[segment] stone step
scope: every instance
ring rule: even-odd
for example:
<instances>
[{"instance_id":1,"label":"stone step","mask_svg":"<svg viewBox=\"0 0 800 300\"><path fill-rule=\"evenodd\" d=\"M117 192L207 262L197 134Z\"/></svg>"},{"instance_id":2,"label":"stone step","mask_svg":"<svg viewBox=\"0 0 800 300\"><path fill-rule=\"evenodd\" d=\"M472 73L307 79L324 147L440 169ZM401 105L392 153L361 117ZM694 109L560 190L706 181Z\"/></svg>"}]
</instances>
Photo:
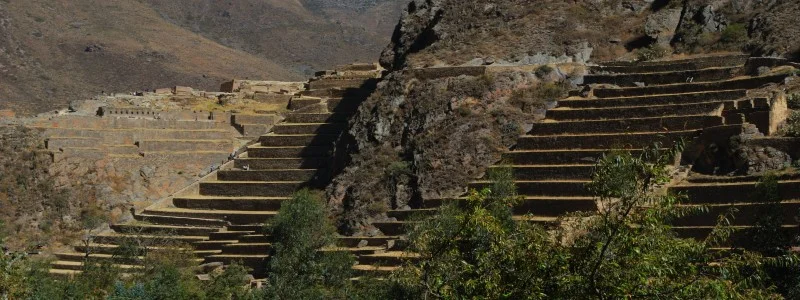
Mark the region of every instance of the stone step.
<instances>
[{"instance_id":1,"label":"stone step","mask_svg":"<svg viewBox=\"0 0 800 300\"><path fill-rule=\"evenodd\" d=\"M656 132L635 133L627 134L622 133L618 134L599 134L577 135L545 136L538 136L528 135L520 137L517 142L516 149L521 150L588 149L639 149L659 143L664 147L668 147L672 145L677 141L683 139L688 143L694 138L699 135L699 131L692 130L690 131Z\"/></svg>"},{"instance_id":2,"label":"stone step","mask_svg":"<svg viewBox=\"0 0 800 300\"><path fill-rule=\"evenodd\" d=\"M687 204L716 204L739 203L747 203L752 202L751 196L756 189L756 182L735 182L733 183L716 183L686 184L670 187L669 192L676 194L684 195L688 198L684 202ZM789 181L780 181L778 187L778 193L781 199L800 199L800 180L791 180Z\"/></svg>"},{"instance_id":3,"label":"stone step","mask_svg":"<svg viewBox=\"0 0 800 300\"><path fill-rule=\"evenodd\" d=\"M104 144L133 144L134 141L147 138L148 139L225 139L232 136L232 132L227 130L213 129L194 130L160 129L134 129L92 128L48 128L43 130L46 136L51 136L57 139L82 138L93 138L97 139Z\"/></svg>"},{"instance_id":4,"label":"stone step","mask_svg":"<svg viewBox=\"0 0 800 300\"><path fill-rule=\"evenodd\" d=\"M365 99L373 92L375 88L375 84L377 80L371 80L371 86L369 83L367 86L358 88L334 88L318 90L311 90L301 91L299 95L311 97L332 98L358 98Z\"/></svg>"},{"instance_id":5,"label":"stone step","mask_svg":"<svg viewBox=\"0 0 800 300\"><path fill-rule=\"evenodd\" d=\"M75 246L76 251L83 253L88 249L90 253L95 254L124 255L123 256L137 255L140 256L145 254L148 251L157 251L167 249L167 248L156 246L144 246L138 250L123 248L121 250L119 245L109 244L92 244L88 246L80 245ZM208 255L220 254L222 250L192 250L193 255L198 258L202 258ZM188 250L192 248L168 248L171 249L175 249Z\"/></svg>"},{"instance_id":6,"label":"stone step","mask_svg":"<svg viewBox=\"0 0 800 300\"><path fill-rule=\"evenodd\" d=\"M104 234L96 235L92 237L93 242L100 244L112 244L116 245L134 242L135 243L155 246L159 246L167 244L190 244L194 242L203 241L208 239L207 235L197 236L169 235L156 235L112 233L110 234Z\"/></svg>"},{"instance_id":7,"label":"stone step","mask_svg":"<svg viewBox=\"0 0 800 300\"><path fill-rule=\"evenodd\" d=\"M362 255L358 257L358 265L381 266L402 266L405 262L410 261L414 261L419 259L419 255L414 253L399 251L390 251L382 253L367 255Z\"/></svg>"},{"instance_id":8,"label":"stone step","mask_svg":"<svg viewBox=\"0 0 800 300\"><path fill-rule=\"evenodd\" d=\"M79 275L83 272L82 271L76 270L72 270L60 269L52 268L48 270L48 275L55 277L55 278L70 279L74 278L74 277Z\"/></svg>"},{"instance_id":9,"label":"stone step","mask_svg":"<svg viewBox=\"0 0 800 300\"><path fill-rule=\"evenodd\" d=\"M694 104L679 104L652 106L619 107L611 108L574 109L558 108L546 111L547 119L559 121L596 120L601 120L637 118L651 118L669 116L708 115L721 115L723 108L727 105L731 107L735 106L734 102L730 100L729 105L721 102L713 102Z\"/></svg>"},{"instance_id":10,"label":"stone step","mask_svg":"<svg viewBox=\"0 0 800 300\"><path fill-rule=\"evenodd\" d=\"M400 236L341 236L337 238L338 244L345 247L354 248L358 248L359 246L370 247L387 247L391 242L392 244L400 238Z\"/></svg>"},{"instance_id":11,"label":"stone step","mask_svg":"<svg viewBox=\"0 0 800 300\"><path fill-rule=\"evenodd\" d=\"M244 235L239 238L239 241L243 243L269 243L273 241L274 239L272 236L264 234L251 234L247 235Z\"/></svg>"},{"instance_id":12,"label":"stone step","mask_svg":"<svg viewBox=\"0 0 800 300\"><path fill-rule=\"evenodd\" d=\"M383 277L391 275L394 272L401 268L401 266L383 266L361 265L353 266L354 273L358 276L365 276L370 278L375 277Z\"/></svg>"},{"instance_id":13,"label":"stone step","mask_svg":"<svg viewBox=\"0 0 800 300\"><path fill-rule=\"evenodd\" d=\"M400 221L407 221L418 220L434 215L438 210L434 208L418 208L420 209L396 210L391 210L387 212L388 217L393 218Z\"/></svg>"},{"instance_id":14,"label":"stone step","mask_svg":"<svg viewBox=\"0 0 800 300\"><path fill-rule=\"evenodd\" d=\"M597 210L596 199L591 197L526 197L512 209L515 215L522 215L531 214L539 216L545 216L558 217L569 213L582 212L593 212Z\"/></svg>"},{"instance_id":15,"label":"stone step","mask_svg":"<svg viewBox=\"0 0 800 300\"><path fill-rule=\"evenodd\" d=\"M232 147L232 140L139 140L137 143L141 152L151 152L174 151L229 151Z\"/></svg>"},{"instance_id":16,"label":"stone step","mask_svg":"<svg viewBox=\"0 0 800 300\"><path fill-rule=\"evenodd\" d=\"M234 163L234 167L239 169L260 170L270 170L301 169L326 169L331 162L331 159L326 157L308 157L304 158L237 158Z\"/></svg>"},{"instance_id":17,"label":"stone step","mask_svg":"<svg viewBox=\"0 0 800 300\"><path fill-rule=\"evenodd\" d=\"M620 61L604 62L599 66L591 67L591 72L635 73L648 72L663 72L710 68L711 67L727 67L744 65L748 60L749 54L725 54L723 55L705 56L693 58L674 60L640 61L632 62Z\"/></svg>"},{"instance_id":18,"label":"stone step","mask_svg":"<svg viewBox=\"0 0 800 300\"><path fill-rule=\"evenodd\" d=\"M716 91L738 89L753 89L761 87L768 84L778 83L782 83L788 75L783 74L779 75L773 75L756 77L752 77L715 82L699 83L688 83L642 87L622 88L598 88L593 90L594 96L601 98L624 97L629 97L650 95L687 93L707 91Z\"/></svg>"},{"instance_id":19,"label":"stone step","mask_svg":"<svg viewBox=\"0 0 800 300\"><path fill-rule=\"evenodd\" d=\"M200 183L200 194L204 196L222 196L245 197L254 196L259 197L289 197L295 192L303 188L309 186L304 182L291 182L287 181L279 182L247 181L236 182L224 181L209 181Z\"/></svg>"},{"instance_id":20,"label":"stone step","mask_svg":"<svg viewBox=\"0 0 800 300\"><path fill-rule=\"evenodd\" d=\"M693 174L684 180L688 183L726 183L749 182L757 182L764 176L757 174L758 175L735 176L720 176ZM778 181L785 181L800 180L800 173L791 172L787 173L779 173L774 175Z\"/></svg>"},{"instance_id":21,"label":"stone step","mask_svg":"<svg viewBox=\"0 0 800 300\"><path fill-rule=\"evenodd\" d=\"M753 245L753 235L758 233L754 231L754 228L749 226L731 226L728 228L732 230L729 239L719 246L730 247L747 247ZM675 226L671 227L678 237L685 238L692 238L698 240L705 240L712 232L715 228L715 226ZM782 225L779 230L787 237L795 236L800 228L796 225Z\"/></svg>"},{"instance_id":22,"label":"stone step","mask_svg":"<svg viewBox=\"0 0 800 300\"><path fill-rule=\"evenodd\" d=\"M290 110L298 110L302 109L322 103L322 99L318 98L292 98L289 103L289 106L288 106Z\"/></svg>"},{"instance_id":23,"label":"stone step","mask_svg":"<svg viewBox=\"0 0 800 300\"><path fill-rule=\"evenodd\" d=\"M557 149L555 150L516 150L504 153L502 156L502 161L514 165L557 164L594 164L606 153L624 151L621 149L581 149L571 150ZM634 149L628 151L633 155L638 155L643 151Z\"/></svg>"},{"instance_id":24,"label":"stone step","mask_svg":"<svg viewBox=\"0 0 800 300\"><path fill-rule=\"evenodd\" d=\"M704 82L725 80L736 76L743 75L744 71L743 66L735 66L733 67L715 67L696 70L688 69L672 71L640 73L604 74L598 74L586 75L584 78L584 84L610 84L620 86L630 87L637 86L637 83L643 83L647 85L657 85L681 83L692 82Z\"/></svg>"},{"instance_id":25,"label":"stone step","mask_svg":"<svg viewBox=\"0 0 800 300\"><path fill-rule=\"evenodd\" d=\"M255 231L219 231L221 232L216 232L209 234L209 240L213 241L224 240L237 240L242 236L247 235L254 234L257 232Z\"/></svg>"},{"instance_id":26,"label":"stone step","mask_svg":"<svg viewBox=\"0 0 800 300\"><path fill-rule=\"evenodd\" d=\"M530 181L514 180L519 194L528 197L548 196L549 197L587 197L592 195L586 190L585 185L590 181L586 180L569 180L537 181ZM492 183L488 181L477 181L469 184L470 188L474 188L478 190L485 188L490 187Z\"/></svg>"},{"instance_id":27,"label":"stone step","mask_svg":"<svg viewBox=\"0 0 800 300\"><path fill-rule=\"evenodd\" d=\"M145 258L140 256L128 257L118 256L107 254L89 254L87 258L86 253L70 252L64 252L62 253L55 253L54 255L56 259L62 261L83 262L87 260L98 262L108 262L118 264L122 264L133 265L137 264Z\"/></svg>"},{"instance_id":28,"label":"stone step","mask_svg":"<svg viewBox=\"0 0 800 300\"><path fill-rule=\"evenodd\" d=\"M267 265L269 260L269 256L265 254L261 255L248 255L226 254L221 254L219 255L206 256L204 263L220 262L226 265L228 265L236 263L246 267L252 269L252 274L257 277L265 275Z\"/></svg>"},{"instance_id":29,"label":"stone step","mask_svg":"<svg viewBox=\"0 0 800 300\"><path fill-rule=\"evenodd\" d=\"M217 219L190 218L177 216L161 215L139 214L135 214L134 216L137 221L147 222L152 224L173 225L200 226L217 227L221 227L227 225L224 221Z\"/></svg>"},{"instance_id":30,"label":"stone step","mask_svg":"<svg viewBox=\"0 0 800 300\"><path fill-rule=\"evenodd\" d=\"M769 208L770 204L758 203L736 203L734 204L726 204L706 205L707 212L689 215L675 220L674 224L678 226L712 226L716 225L719 216L725 214L731 210L735 210L731 215L730 221L733 226L753 226L760 218L764 217ZM788 224L795 223L795 218L800 210L800 201L784 201L779 204L778 212L780 217Z\"/></svg>"},{"instance_id":31,"label":"stone step","mask_svg":"<svg viewBox=\"0 0 800 300\"><path fill-rule=\"evenodd\" d=\"M234 114L231 118L232 123L239 125L244 124L274 125L276 123L280 120L279 116L275 114Z\"/></svg>"},{"instance_id":32,"label":"stone step","mask_svg":"<svg viewBox=\"0 0 800 300\"><path fill-rule=\"evenodd\" d=\"M339 136L340 135L324 134L308 134L286 135L271 134L269 135L262 135L259 139L262 146L329 146L336 142Z\"/></svg>"},{"instance_id":33,"label":"stone step","mask_svg":"<svg viewBox=\"0 0 800 300\"><path fill-rule=\"evenodd\" d=\"M554 135L590 133L623 133L638 132L671 131L699 130L707 127L720 126L724 124L724 118L719 116L699 115L691 115L689 116L680 116L620 119L583 121L571 121L551 122L533 123L529 134L534 135Z\"/></svg>"},{"instance_id":34,"label":"stone step","mask_svg":"<svg viewBox=\"0 0 800 300\"><path fill-rule=\"evenodd\" d=\"M219 227L180 226L164 225L142 224L117 224L111 225L111 229L119 233L128 234L150 234L171 235L204 236L214 232L219 231Z\"/></svg>"},{"instance_id":35,"label":"stone step","mask_svg":"<svg viewBox=\"0 0 800 300\"><path fill-rule=\"evenodd\" d=\"M84 263L81 261L69 261L59 260L50 263L50 268L58 270L67 270L82 271L84 268ZM130 272L138 269L142 269L144 267L139 265L119 264L115 264L114 266L120 269L125 272ZM77 274L81 272L75 273Z\"/></svg>"},{"instance_id":36,"label":"stone step","mask_svg":"<svg viewBox=\"0 0 800 300\"><path fill-rule=\"evenodd\" d=\"M281 147L266 147L258 145L259 146L252 146L248 147L248 158L290 158L313 157L329 157L333 148L329 146L317 146L305 147L301 146Z\"/></svg>"},{"instance_id":37,"label":"stone step","mask_svg":"<svg viewBox=\"0 0 800 300\"><path fill-rule=\"evenodd\" d=\"M197 210L177 208L163 208L156 210L146 210L145 212L149 214L160 214L174 216L181 216L199 218L208 218L225 220L233 224L250 224L263 223L277 214L275 211L249 211L227 210Z\"/></svg>"},{"instance_id":38,"label":"stone step","mask_svg":"<svg viewBox=\"0 0 800 300\"><path fill-rule=\"evenodd\" d=\"M327 107L328 111L333 112L338 112L351 113L356 112L361 104L367 98L346 98L328 99L327 103Z\"/></svg>"},{"instance_id":39,"label":"stone step","mask_svg":"<svg viewBox=\"0 0 800 300\"><path fill-rule=\"evenodd\" d=\"M225 228L229 231L261 231L263 228L263 224L233 224L235 225L230 225Z\"/></svg>"},{"instance_id":40,"label":"stone step","mask_svg":"<svg viewBox=\"0 0 800 300\"><path fill-rule=\"evenodd\" d=\"M221 251L225 245L240 242L237 240L206 240L208 241L203 241L192 243L192 245L196 251Z\"/></svg>"},{"instance_id":41,"label":"stone step","mask_svg":"<svg viewBox=\"0 0 800 300\"><path fill-rule=\"evenodd\" d=\"M273 127L273 133L278 134L285 135L308 134L323 134L338 135L347 129L347 124L343 123L309 123L295 124L283 123Z\"/></svg>"},{"instance_id":42,"label":"stone step","mask_svg":"<svg viewBox=\"0 0 800 300\"><path fill-rule=\"evenodd\" d=\"M222 170L218 172L217 177L219 181L310 181L321 182L326 180L328 172L326 170L316 169L274 169L272 170Z\"/></svg>"},{"instance_id":43,"label":"stone step","mask_svg":"<svg viewBox=\"0 0 800 300\"><path fill-rule=\"evenodd\" d=\"M594 169L594 164L585 164L583 165L514 165L510 166L512 170L515 179L520 180L548 180L571 179L590 179Z\"/></svg>"},{"instance_id":44,"label":"stone step","mask_svg":"<svg viewBox=\"0 0 800 300\"><path fill-rule=\"evenodd\" d=\"M264 124L237 124L236 126L243 136L248 137L260 137L260 136L268 133L272 129L274 125Z\"/></svg>"},{"instance_id":45,"label":"stone step","mask_svg":"<svg viewBox=\"0 0 800 300\"><path fill-rule=\"evenodd\" d=\"M272 248L272 244L268 243L236 243L223 246L222 253L223 255L236 254L259 254L264 255L269 254Z\"/></svg>"},{"instance_id":46,"label":"stone step","mask_svg":"<svg viewBox=\"0 0 800 300\"><path fill-rule=\"evenodd\" d=\"M530 196L522 198L520 202L512 208L513 214L518 216L531 214L542 217L557 217L562 216L568 213L581 212L592 212L597 210L596 198L592 197L569 197ZM458 201L466 201L465 197L456 199L425 199L423 206L429 208L435 208Z\"/></svg>"},{"instance_id":47,"label":"stone step","mask_svg":"<svg viewBox=\"0 0 800 300\"><path fill-rule=\"evenodd\" d=\"M344 79L346 80L338 79L325 79L313 80L309 82L309 90L333 89L334 88L342 89L351 88L359 88L365 85L368 81L364 79L359 78L355 79Z\"/></svg>"},{"instance_id":48,"label":"stone step","mask_svg":"<svg viewBox=\"0 0 800 300\"><path fill-rule=\"evenodd\" d=\"M293 113L288 115L284 121L286 123L345 123L350 119L351 114L347 113L308 113L304 114L298 113Z\"/></svg>"},{"instance_id":49,"label":"stone step","mask_svg":"<svg viewBox=\"0 0 800 300\"><path fill-rule=\"evenodd\" d=\"M259 211L275 211L279 210L282 203L292 198L288 197L225 197L203 196L190 196L186 197L177 197L173 199L173 203L177 208L212 210L236 210Z\"/></svg>"},{"instance_id":50,"label":"stone step","mask_svg":"<svg viewBox=\"0 0 800 300\"><path fill-rule=\"evenodd\" d=\"M558 100L558 106L568 108L603 108L614 107L637 106L681 104L709 102L725 100L734 100L747 97L748 93L747 90L723 90L721 91L706 91L690 93L659 95L655 95L628 97L594 99Z\"/></svg>"},{"instance_id":51,"label":"stone step","mask_svg":"<svg viewBox=\"0 0 800 300\"><path fill-rule=\"evenodd\" d=\"M45 144L47 149L53 150L57 150L63 148L87 148L96 147L101 144L101 140L97 138L70 137L69 137L51 137L46 139Z\"/></svg>"}]
</instances>

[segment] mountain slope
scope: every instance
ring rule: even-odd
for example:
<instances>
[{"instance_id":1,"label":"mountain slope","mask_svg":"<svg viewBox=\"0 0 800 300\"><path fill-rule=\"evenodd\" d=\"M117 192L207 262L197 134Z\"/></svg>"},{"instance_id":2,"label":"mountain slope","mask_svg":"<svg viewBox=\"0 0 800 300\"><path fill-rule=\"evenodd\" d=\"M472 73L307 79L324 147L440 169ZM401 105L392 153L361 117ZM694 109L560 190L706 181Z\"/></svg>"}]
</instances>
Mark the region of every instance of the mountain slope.
<instances>
[{"instance_id":1,"label":"mountain slope","mask_svg":"<svg viewBox=\"0 0 800 300\"><path fill-rule=\"evenodd\" d=\"M191 0L166 1L155 0L140 0L153 6L167 20L228 46L271 59L298 72L310 75L315 70L358 61L365 62L377 61L382 48L388 43L392 30L396 24L402 9L407 1L385 0L251 0L225 1Z\"/></svg>"},{"instance_id":2,"label":"mountain slope","mask_svg":"<svg viewBox=\"0 0 800 300\"><path fill-rule=\"evenodd\" d=\"M104 92L126 92L178 85L190 86L217 91L221 82L234 78L301 80L312 70L355 61L374 61L387 41L401 9L402 1L251 0L231 1L185 0L168 1L146 0L31 0L27 1L0 1L0 109L10 108L24 114L35 113L63 107L71 100L82 99Z\"/></svg>"}]
</instances>

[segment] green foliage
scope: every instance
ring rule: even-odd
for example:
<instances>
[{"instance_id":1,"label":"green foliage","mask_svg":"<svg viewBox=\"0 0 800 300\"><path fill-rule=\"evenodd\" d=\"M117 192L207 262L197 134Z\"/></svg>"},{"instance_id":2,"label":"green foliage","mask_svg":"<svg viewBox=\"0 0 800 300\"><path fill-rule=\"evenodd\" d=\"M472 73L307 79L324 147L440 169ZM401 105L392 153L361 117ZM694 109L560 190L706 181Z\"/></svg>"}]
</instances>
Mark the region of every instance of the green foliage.
<instances>
[{"instance_id":1,"label":"green foliage","mask_svg":"<svg viewBox=\"0 0 800 300\"><path fill-rule=\"evenodd\" d=\"M612 153L601 159L595 170L592 183L587 187L597 195L604 208L596 215L565 219L569 225L549 230L529 222L513 222L510 209L518 200L509 169L493 174L494 185L480 191L472 191L465 203L446 205L438 214L416 226L409 235L411 250L421 256L418 262L410 262L380 285L381 297L395 299L443 298L448 299L697 299L759 299L776 297L757 280L763 273L758 267L758 255L748 253L720 258L710 253L710 243L676 237L669 226L669 222L693 211L678 207L680 197L652 194L653 188L669 179L669 169L680 146L665 154L655 147L636 157L628 153Z\"/></svg>"},{"instance_id":2,"label":"green foliage","mask_svg":"<svg viewBox=\"0 0 800 300\"><path fill-rule=\"evenodd\" d=\"M542 79L547 78L545 77L551 74L554 70L551 66L547 65L542 65L535 70L535 74L538 78Z\"/></svg>"},{"instance_id":3,"label":"green foliage","mask_svg":"<svg viewBox=\"0 0 800 300\"><path fill-rule=\"evenodd\" d=\"M789 109L800 110L800 93L795 93L797 94L792 94L788 95L787 100L787 104Z\"/></svg>"},{"instance_id":4,"label":"green foliage","mask_svg":"<svg viewBox=\"0 0 800 300\"><path fill-rule=\"evenodd\" d=\"M353 256L347 252L328 249L336 242L336 231L328 217L326 207L319 196L306 189L298 192L289 200L283 203L277 216L266 226L274 238L273 251L268 268L269 274L269 283L265 292L268 297L283 299L323 299L341 297L345 295L352 274Z\"/></svg>"},{"instance_id":5,"label":"green foliage","mask_svg":"<svg viewBox=\"0 0 800 300\"><path fill-rule=\"evenodd\" d=\"M786 124L783 130L784 135L791 137L800 137L800 111L792 111L787 119Z\"/></svg>"},{"instance_id":6,"label":"green foliage","mask_svg":"<svg viewBox=\"0 0 800 300\"><path fill-rule=\"evenodd\" d=\"M569 91L565 83L559 82L548 82L519 89L513 91L509 99L510 104L520 108L525 112L529 112L535 109L542 109L547 101L552 101L561 99L567 96Z\"/></svg>"},{"instance_id":7,"label":"green foliage","mask_svg":"<svg viewBox=\"0 0 800 300\"><path fill-rule=\"evenodd\" d=\"M636 50L636 56L639 61L649 61L658 59L663 58L670 54L670 50L663 46L654 44L648 47L639 49Z\"/></svg>"},{"instance_id":8,"label":"green foliage","mask_svg":"<svg viewBox=\"0 0 800 300\"><path fill-rule=\"evenodd\" d=\"M741 48L747 43L748 39L748 32L745 24L739 23L735 23L727 26L722 32L719 40L722 45L729 49Z\"/></svg>"}]
</instances>

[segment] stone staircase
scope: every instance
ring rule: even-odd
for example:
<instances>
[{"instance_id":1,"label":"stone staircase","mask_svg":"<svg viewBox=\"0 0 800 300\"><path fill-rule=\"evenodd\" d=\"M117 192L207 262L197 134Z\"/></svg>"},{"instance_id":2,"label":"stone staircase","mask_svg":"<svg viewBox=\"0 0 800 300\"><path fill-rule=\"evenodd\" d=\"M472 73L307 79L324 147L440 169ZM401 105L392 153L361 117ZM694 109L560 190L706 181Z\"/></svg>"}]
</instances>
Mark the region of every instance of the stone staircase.
<instances>
[{"instance_id":1,"label":"stone staircase","mask_svg":"<svg viewBox=\"0 0 800 300\"><path fill-rule=\"evenodd\" d=\"M135 221L112 226L112 231L93 236L90 247L76 246L73 252L56 254L57 260L52 265L51 274L69 275L80 272L88 250L92 259L113 261L125 270L137 270L136 261L117 254L126 240L150 246L155 250L162 244L181 245L193 251L198 264L220 262L226 264L237 262L251 268L256 277L263 277L271 244L270 236L263 234L263 223L276 215L282 202L290 198L294 192L302 188L323 189L331 180L334 170L333 146L347 127L347 122L358 106L375 89L377 70L350 73L342 79L330 73L311 81L310 88L291 100L289 107L292 111L267 134L261 136L256 143L226 167L208 176L197 185L196 192L173 197L168 205L154 205L135 215ZM341 248L325 249L329 251L349 251L357 255L373 255L384 252L391 246L390 237L341 237ZM257 129L260 119L234 116L235 122Z\"/></svg>"},{"instance_id":2,"label":"stone staircase","mask_svg":"<svg viewBox=\"0 0 800 300\"><path fill-rule=\"evenodd\" d=\"M557 107L547 111L546 119L533 125L532 129L519 138L517 145L503 155L503 164L512 168L518 192L523 198L522 203L513 208L514 218L554 226L560 216L570 213L597 210L596 200L584 187L590 180L594 164L604 153L615 150L629 150L635 154L645 147L660 143L665 149L681 139L689 145L708 128L741 127L745 122L755 124L764 132L769 126L770 101L766 98L754 96L751 90L773 83L781 84L788 75L746 76L744 69L749 60L745 55L725 55L674 61L633 63L611 63L595 67L585 79L586 87L584 96L575 96L559 101ZM685 192L691 197L687 205L736 201L752 189L757 178L730 183L700 182L691 180L670 189L674 192ZM431 213L443 203L462 199L426 199L422 207L410 210L388 212L396 221L374 223L385 235L396 236L404 234L412 215ZM721 211L712 206L711 213L679 221L677 230L683 236L703 237ZM796 178L781 181L782 196L788 199L800 199L800 183ZM744 203L738 204L743 214L734 224L741 226L751 225L752 218L744 218L752 208ZM384 269L401 265L397 259L385 259L378 262ZM471 183L470 188L480 189L490 184L485 178ZM798 211L794 200L785 204L794 214Z\"/></svg>"}]
</instances>

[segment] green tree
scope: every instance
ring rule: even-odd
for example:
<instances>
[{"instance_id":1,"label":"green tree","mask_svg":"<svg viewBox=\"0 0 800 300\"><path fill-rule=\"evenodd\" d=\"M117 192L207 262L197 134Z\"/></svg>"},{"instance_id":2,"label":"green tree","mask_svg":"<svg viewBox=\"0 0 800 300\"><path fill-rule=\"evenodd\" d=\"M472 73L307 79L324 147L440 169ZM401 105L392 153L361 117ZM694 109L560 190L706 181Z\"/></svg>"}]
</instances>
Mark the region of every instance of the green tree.
<instances>
[{"instance_id":1,"label":"green tree","mask_svg":"<svg viewBox=\"0 0 800 300\"><path fill-rule=\"evenodd\" d=\"M514 222L510 209L517 200L509 171L501 172L492 186L480 191L473 191L465 202L445 206L432 218L423 221L409 234L410 250L419 254L419 260L409 262L385 282L380 290L381 297L401 299L439 298L450 299L612 299L635 298L658 299L742 299L776 298L765 282L758 280L765 273L759 268L760 256L748 252L720 257L714 255L710 248L726 231L722 225L708 241L677 238L669 225L671 221L699 209L685 209L678 205L680 197L655 192L657 187L669 179L669 169L679 148L664 154L655 147L636 157L628 153L611 153L599 161L588 189L594 192L603 208L596 214L570 216L562 220L564 225L549 229L529 222Z\"/></svg>"},{"instance_id":2,"label":"green tree","mask_svg":"<svg viewBox=\"0 0 800 300\"><path fill-rule=\"evenodd\" d=\"M318 299L343 298L348 290L354 261L353 256L348 252L332 249L336 242L336 230L328 216L326 207L320 196L306 189L296 192L293 198L283 203L278 214L266 227L274 239L273 252L268 266L269 280L265 293L266 297L272 299Z\"/></svg>"}]
</instances>

